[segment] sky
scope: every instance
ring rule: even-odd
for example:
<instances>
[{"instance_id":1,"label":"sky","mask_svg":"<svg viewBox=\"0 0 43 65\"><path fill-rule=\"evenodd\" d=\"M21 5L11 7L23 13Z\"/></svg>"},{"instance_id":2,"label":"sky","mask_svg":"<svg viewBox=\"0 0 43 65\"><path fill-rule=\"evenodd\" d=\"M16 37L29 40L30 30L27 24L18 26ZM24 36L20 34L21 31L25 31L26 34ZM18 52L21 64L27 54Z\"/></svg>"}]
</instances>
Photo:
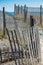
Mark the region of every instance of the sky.
<instances>
[{"instance_id":1,"label":"sky","mask_svg":"<svg viewBox=\"0 0 43 65\"><path fill-rule=\"evenodd\" d=\"M14 11L14 4L18 4L17 5L19 4L21 7L21 5L25 5L25 4L29 7L40 7L41 4L43 7L43 0L0 0L0 10L4 9L2 8L5 7L5 11L12 12Z\"/></svg>"}]
</instances>

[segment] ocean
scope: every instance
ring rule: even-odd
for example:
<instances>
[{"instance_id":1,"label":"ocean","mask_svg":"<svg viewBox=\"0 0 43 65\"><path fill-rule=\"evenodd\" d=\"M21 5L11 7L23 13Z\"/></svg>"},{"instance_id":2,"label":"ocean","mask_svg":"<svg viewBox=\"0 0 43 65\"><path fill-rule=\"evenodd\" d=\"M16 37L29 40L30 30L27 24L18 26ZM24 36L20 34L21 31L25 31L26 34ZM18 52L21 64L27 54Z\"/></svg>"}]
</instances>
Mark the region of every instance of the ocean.
<instances>
[{"instance_id":1,"label":"ocean","mask_svg":"<svg viewBox=\"0 0 43 65\"><path fill-rule=\"evenodd\" d=\"M13 12L5 12L8 14L12 16L16 13ZM37 15L35 14L40 14L40 12L28 12L28 13L33 14ZM42 15L43 13L43 12L41 13Z\"/></svg>"},{"instance_id":2,"label":"ocean","mask_svg":"<svg viewBox=\"0 0 43 65\"><path fill-rule=\"evenodd\" d=\"M8 14L12 16L14 15L14 12L6 12L6 14Z\"/></svg>"}]
</instances>

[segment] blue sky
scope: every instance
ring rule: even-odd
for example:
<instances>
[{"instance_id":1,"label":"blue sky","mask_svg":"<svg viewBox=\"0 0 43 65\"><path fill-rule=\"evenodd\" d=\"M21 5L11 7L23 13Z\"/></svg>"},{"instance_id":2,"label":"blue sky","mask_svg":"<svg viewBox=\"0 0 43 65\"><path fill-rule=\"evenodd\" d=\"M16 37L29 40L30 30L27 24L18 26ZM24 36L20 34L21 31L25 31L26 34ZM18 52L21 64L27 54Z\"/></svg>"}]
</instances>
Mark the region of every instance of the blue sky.
<instances>
[{"instance_id":1,"label":"blue sky","mask_svg":"<svg viewBox=\"0 0 43 65\"><path fill-rule=\"evenodd\" d=\"M11 12L9 11L14 11L14 4L18 4L16 5L20 4L18 5L24 5L25 4L29 7L39 7L41 4L43 7L43 0L0 0L0 9L1 11L4 6L5 8L5 10Z\"/></svg>"}]
</instances>

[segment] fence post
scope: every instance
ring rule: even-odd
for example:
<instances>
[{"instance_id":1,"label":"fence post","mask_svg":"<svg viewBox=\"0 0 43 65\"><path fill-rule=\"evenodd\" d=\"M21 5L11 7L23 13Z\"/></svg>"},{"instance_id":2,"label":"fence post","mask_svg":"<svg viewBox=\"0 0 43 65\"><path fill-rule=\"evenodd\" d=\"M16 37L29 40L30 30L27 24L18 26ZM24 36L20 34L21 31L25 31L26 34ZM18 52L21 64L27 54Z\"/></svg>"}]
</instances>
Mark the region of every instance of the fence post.
<instances>
[{"instance_id":1,"label":"fence post","mask_svg":"<svg viewBox=\"0 0 43 65\"><path fill-rule=\"evenodd\" d=\"M22 4L21 6L21 15L22 13Z\"/></svg>"},{"instance_id":2,"label":"fence post","mask_svg":"<svg viewBox=\"0 0 43 65\"><path fill-rule=\"evenodd\" d=\"M40 23L42 26L42 5L40 5Z\"/></svg>"},{"instance_id":3,"label":"fence post","mask_svg":"<svg viewBox=\"0 0 43 65\"><path fill-rule=\"evenodd\" d=\"M16 3L14 6L14 16L16 13Z\"/></svg>"},{"instance_id":4,"label":"fence post","mask_svg":"<svg viewBox=\"0 0 43 65\"><path fill-rule=\"evenodd\" d=\"M26 22L27 14L27 8L25 4L24 6L24 22Z\"/></svg>"},{"instance_id":5,"label":"fence post","mask_svg":"<svg viewBox=\"0 0 43 65\"><path fill-rule=\"evenodd\" d=\"M19 4L18 6L18 15L19 13Z\"/></svg>"},{"instance_id":6,"label":"fence post","mask_svg":"<svg viewBox=\"0 0 43 65\"><path fill-rule=\"evenodd\" d=\"M6 26L5 15L5 7L3 7L3 34L5 35Z\"/></svg>"},{"instance_id":7,"label":"fence post","mask_svg":"<svg viewBox=\"0 0 43 65\"><path fill-rule=\"evenodd\" d=\"M34 26L33 16L30 15L30 27Z\"/></svg>"}]
</instances>

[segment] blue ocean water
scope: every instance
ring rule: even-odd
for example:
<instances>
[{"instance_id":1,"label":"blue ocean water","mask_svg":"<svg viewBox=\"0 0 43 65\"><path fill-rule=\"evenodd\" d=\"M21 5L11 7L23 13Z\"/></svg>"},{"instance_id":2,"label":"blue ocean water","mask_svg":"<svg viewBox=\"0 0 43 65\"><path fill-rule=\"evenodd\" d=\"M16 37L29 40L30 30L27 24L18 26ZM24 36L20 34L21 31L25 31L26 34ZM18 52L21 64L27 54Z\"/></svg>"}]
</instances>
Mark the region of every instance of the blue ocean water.
<instances>
[{"instance_id":1,"label":"blue ocean water","mask_svg":"<svg viewBox=\"0 0 43 65\"><path fill-rule=\"evenodd\" d=\"M12 12L6 12L6 14L8 14L12 16L16 13Z\"/></svg>"},{"instance_id":2,"label":"blue ocean water","mask_svg":"<svg viewBox=\"0 0 43 65\"><path fill-rule=\"evenodd\" d=\"M16 13L13 12L5 12L8 14L12 16ZM37 15L35 14L40 14L40 12L28 12L28 13L33 14ZM42 15L43 13L43 12L41 13Z\"/></svg>"},{"instance_id":3,"label":"blue ocean water","mask_svg":"<svg viewBox=\"0 0 43 65\"><path fill-rule=\"evenodd\" d=\"M36 14L34 15L39 14L41 13L39 12L28 12L31 14ZM43 12L41 12L42 15L43 13Z\"/></svg>"}]
</instances>

